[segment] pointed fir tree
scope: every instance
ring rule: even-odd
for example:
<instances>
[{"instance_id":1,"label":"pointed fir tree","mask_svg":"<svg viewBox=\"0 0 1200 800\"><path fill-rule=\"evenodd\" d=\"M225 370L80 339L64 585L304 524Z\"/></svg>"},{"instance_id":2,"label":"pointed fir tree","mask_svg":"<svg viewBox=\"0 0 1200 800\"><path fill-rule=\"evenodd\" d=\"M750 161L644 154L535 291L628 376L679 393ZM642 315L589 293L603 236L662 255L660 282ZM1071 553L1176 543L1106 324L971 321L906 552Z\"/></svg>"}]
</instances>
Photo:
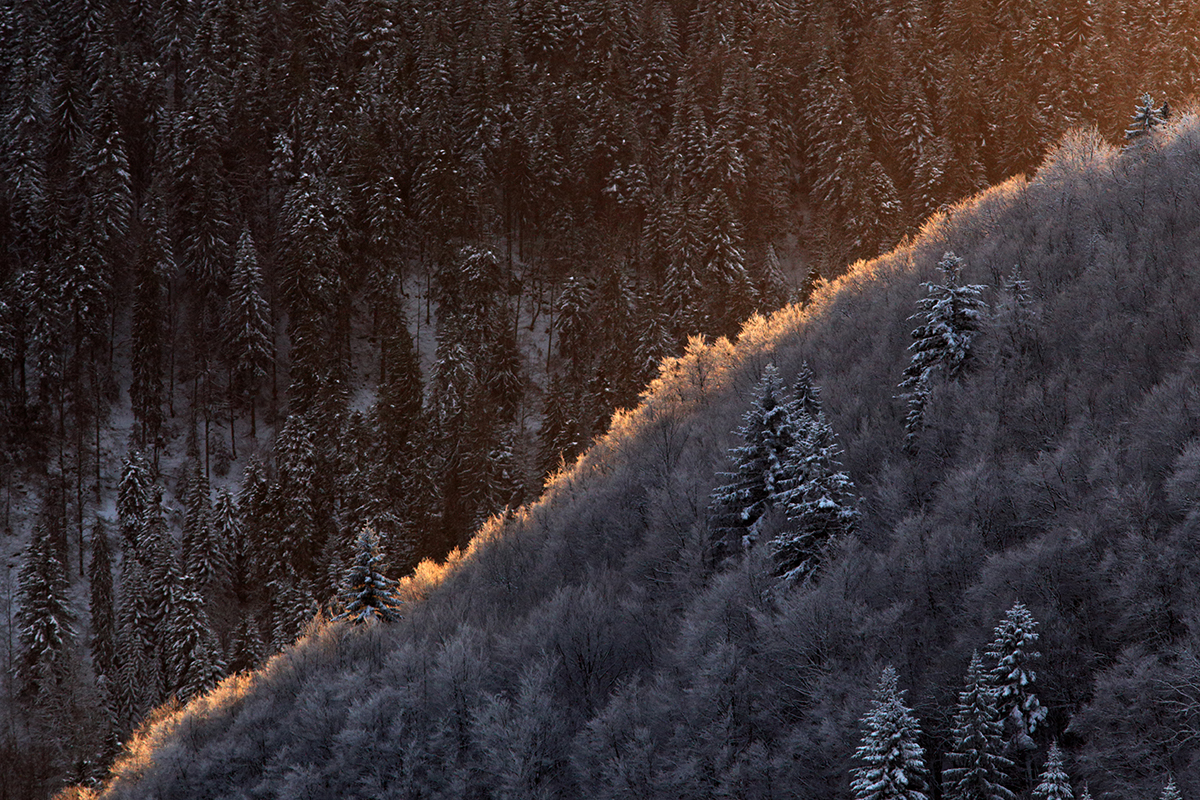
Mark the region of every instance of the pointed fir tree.
<instances>
[{"instance_id":1,"label":"pointed fir tree","mask_svg":"<svg viewBox=\"0 0 1200 800\"><path fill-rule=\"evenodd\" d=\"M948 755L950 766L943 771L947 800L1014 800L1015 794L1003 785L1007 771L1013 767L1012 762L1003 756L1003 728L981 656L976 650L969 665L964 690L960 693L954 721L952 748Z\"/></svg>"},{"instance_id":2,"label":"pointed fir tree","mask_svg":"<svg viewBox=\"0 0 1200 800\"><path fill-rule=\"evenodd\" d=\"M364 526L360 530L356 539L354 562L346 574L338 600L341 609L336 618L356 625L398 621L400 617L401 600L396 591L396 581L384 575L381 570L378 537L372 529Z\"/></svg>"},{"instance_id":3,"label":"pointed fir tree","mask_svg":"<svg viewBox=\"0 0 1200 800\"><path fill-rule=\"evenodd\" d=\"M974 338L981 328L981 316L986 306L981 296L984 286L960 284L963 259L948 251L938 265L944 276L944 283L924 282L927 294L918 303L918 312L909 318L920 323L912 333L913 342L908 349L912 354L899 388L908 405L906 420L907 441L911 446L924 421L925 408L930 394L933 375L938 369L946 380L955 380L968 365L972 351L971 346Z\"/></svg>"},{"instance_id":4,"label":"pointed fir tree","mask_svg":"<svg viewBox=\"0 0 1200 800\"><path fill-rule=\"evenodd\" d=\"M1033 796L1042 800L1072 800L1073 794L1068 776L1065 770L1063 754L1056 741L1051 743L1046 763L1038 784L1032 791Z\"/></svg>"},{"instance_id":5,"label":"pointed fir tree","mask_svg":"<svg viewBox=\"0 0 1200 800\"><path fill-rule=\"evenodd\" d=\"M217 491L212 510L211 521L211 549L220 555L216 562L220 568L221 585L227 587L231 584L236 595L239 591L238 585L249 581L249 555L237 503L229 489L223 488Z\"/></svg>"},{"instance_id":6,"label":"pointed fir tree","mask_svg":"<svg viewBox=\"0 0 1200 800\"><path fill-rule=\"evenodd\" d=\"M257 621L252 614L246 614L239 622L232 636L229 649L228 661L228 672L233 673L251 670L257 667L262 660L266 650Z\"/></svg>"},{"instance_id":7,"label":"pointed fir tree","mask_svg":"<svg viewBox=\"0 0 1200 800\"><path fill-rule=\"evenodd\" d=\"M1126 139L1132 142L1150 134L1165 123L1170 113L1169 104L1165 102L1158 109L1154 105L1153 98L1149 92L1142 95L1141 101L1132 117L1131 125L1125 132Z\"/></svg>"},{"instance_id":8,"label":"pointed fir tree","mask_svg":"<svg viewBox=\"0 0 1200 800\"><path fill-rule=\"evenodd\" d=\"M1038 639L1037 624L1032 615L1022 603L1016 602L994 630L994 639L986 654L994 664L990 671L989 681L996 695L997 707L1006 730L1006 736L1011 744L1022 750L1029 750L1035 747L1031 736L1046 719L1047 712L1033 692L1036 676L1031 664L1042 655L1035 648Z\"/></svg>"},{"instance_id":9,"label":"pointed fir tree","mask_svg":"<svg viewBox=\"0 0 1200 800\"><path fill-rule=\"evenodd\" d=\"M786 454L787 468L777 495L788 519L788 525L772 542L776 572L791 581L800 580L812 573L829 543L854 532L860 517L854 485L839 463L840 446L820 404L819 391L813 382L811 372L805 363L796 382L790 410L795 430L794 440Z\"/></svg>"},{"instance_id":10,"label":"pointed fir tree","mask_svg":"<svg viewBox=\"0 0 1200 800\"><path fill-rule=\"evenodd\" d=\"M168 688L182 704L214 688L223 675L223 663L215 635L211 629L203 598L190 577L182 577L177 580L166 628L165 644L168 673Z\"/></svg>"},{"instance_id":11,"label":"pointed fir tree","mask_svg":"<svg viewBox=\"0 0 1200 800\"><path fill-rule=\"evenodd\" d=\"M43 714L60 713L72 679L74 648L76 633L76 614L70 603L67 571L57 552L45 522L39 522L26 549L18 577L18 596L19 608L16 619L19 645L15 668L21 695Z\"/></svg>"},{"instance_id":12,"label":"pointed fir tree","mask_svg":"<svg viewBox=\"0 0 1200 800\"><path fill-rule=\"evenodd\" d=\"M149 466L141 452L133 449L125 458L118 487L117 507L118 521L125 551L128 554L135 548L144 517L149 506L152 491L153 481Z\"/></svg>"},{"instance_id":13,"label":"pointed fir tree","mask_svg":"<svg viewBox=\"0 0 1200 800\"><path fill-rule=\"evenodd\" d=\"M268 305L262 294L263 280L254 243L248 228L244 227L240 236L235 257L226 314L226 331L235 384L238 392L246 402L251 414L251 437L256 435L256 399L261 382L265 379L274 348Z\"/></svg>"},{"instance_id":14,"label":"pointed fir tree","mask_svg":"<svg viewBox=\"0 0 1200 800\"><path fill-rule=\"evenodd\" d=\"M1164 787L1159 800L1182 800L1182 796L1177 787L1174 777L1172 775ZM1085 800L1082 796L1080 800Z\"/></svg>"},{"instance_id":15,"label":"pointed fir tree","mask_svg":"<svg viewBox=\"0 0 1200 800\"><path fill-rule=\"evenodd\" d=\"M751 409L744 417L744 423L738 433L744 444L731 448L729 454L734 463L734 471L721 474L727 481L713 490L710 508L710 523L718 539L718 557L729 551L736 551L739 537L743 547L754 543L756 536L756 524L768 509L773 507L785 485L789 449L794 445L797 433L790 414L776 366L768 364L755 391Z\"/></svg>"},{"instance_id":16,"label":"pointed fir tree","mask_svg":"<svg viewBox=\"0 0 1200 800\"><path fill-rule=\"evenodd\" d=\"M104 677L111 682L117 679L117 658L116 654L117 638L112 562L107 532L101 518L97 517L93 525L91 540L91 556L88 567L89 596L92 636L92 651L95 670L98 676Z\"/></svg>"},{"instance_id":17,"label":"pointed fir tree","mask_svg":"<svg viewBox=\"0 0 1200 800\"><path fill-rule=\"evenodd\" d=\"M114 689L121 729L126 732L131 731L136 725L163 696L163 685L154 632L156 619L150 595L148 568L132 553L128 551L122 563L117 620L119 676Z\"/></svg>"},{"instance_id":18,"label":"pointed fir tree","mask_svg":"<svg viewBox=\"0 0 1200 800\"><path fill-rule=\"evenodd\" d=\"M212 507L209 491L209 483L197 458L192 462L191 479L187 481L186 506L184 514L184 534L181 539L184 550L184 572L196 580L199 592L208 595L222 576L224 564L221 542L212 533Z\"/></svg>"},{"instance_id":19,"label":"pointed fir tree","mask_svg":"<svg viewBox=\"0 0 1200 800\"><path fill-rule=\"evenodd\" d=\"M854 769L851 787L856 800L926 800L925 788L927 777L923 749L919 742L920 728L910 709L903 703L903 693L898 687L898 675L892 666L884 669L871 707L863 719L865 730L862 741L855 754L863 766Z\"/></svg>"}]
</instances>

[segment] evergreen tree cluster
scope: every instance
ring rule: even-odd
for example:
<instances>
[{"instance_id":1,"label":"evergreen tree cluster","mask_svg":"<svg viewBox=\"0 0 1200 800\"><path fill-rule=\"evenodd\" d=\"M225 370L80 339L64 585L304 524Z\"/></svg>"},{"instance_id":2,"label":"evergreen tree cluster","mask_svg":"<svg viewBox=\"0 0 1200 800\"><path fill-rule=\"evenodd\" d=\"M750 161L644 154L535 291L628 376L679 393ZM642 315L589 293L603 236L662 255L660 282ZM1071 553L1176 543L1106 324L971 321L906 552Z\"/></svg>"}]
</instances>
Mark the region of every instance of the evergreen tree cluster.
<instances>
[{"instance_id":1,"label":"evergreen tree cluster","mask_svg":"<svg viewBox=\"0 0 1200 800\"><path fill-rule=\"evenodd\" d=\"M745 443L729 450L736 471L724 474L729 481L713 490L710 513L714 537L713 554L716 559L749 548L761 538L768 539L776 573L791 581L802 580L817 569L826 549L853 533L859 514L854 486L838 461L841 450L821 406L818 389L806 364L801 367L790 397L783 392L776 366L768 363L738 435Z\"/></svg>"}]
</instances>

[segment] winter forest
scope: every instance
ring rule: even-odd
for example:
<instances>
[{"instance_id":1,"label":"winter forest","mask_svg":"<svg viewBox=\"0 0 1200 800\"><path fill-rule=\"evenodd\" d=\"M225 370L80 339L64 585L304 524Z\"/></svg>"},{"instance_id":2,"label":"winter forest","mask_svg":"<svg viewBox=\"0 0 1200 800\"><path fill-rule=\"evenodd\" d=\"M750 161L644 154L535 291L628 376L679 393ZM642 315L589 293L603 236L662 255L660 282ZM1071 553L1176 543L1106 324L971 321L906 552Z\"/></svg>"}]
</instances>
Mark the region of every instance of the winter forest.
<instances>
[{"instance_id":1,"label":"winter forest","mask_svg":"<svg viewBox=\"0 0 1200 800\"><path fill-rule=\"evenodd\" d=\"M1200 797L1200 338L1200 125L1191 103L1200 75L1200 8L1190 0L172 0L0 0L0 800L63 798L837 798L841 800L1091 800Z\"/></svg>"}]
</instances>

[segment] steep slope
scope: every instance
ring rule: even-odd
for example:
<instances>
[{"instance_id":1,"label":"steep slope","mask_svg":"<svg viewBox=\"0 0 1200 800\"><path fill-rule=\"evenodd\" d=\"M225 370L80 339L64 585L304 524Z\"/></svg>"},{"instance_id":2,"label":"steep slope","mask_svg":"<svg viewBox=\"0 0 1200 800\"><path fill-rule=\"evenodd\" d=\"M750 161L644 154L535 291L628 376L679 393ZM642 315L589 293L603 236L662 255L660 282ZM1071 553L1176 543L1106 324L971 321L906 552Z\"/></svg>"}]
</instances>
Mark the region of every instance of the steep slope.
<instances>
[{"instance_id":1,"label":"steep slope","mask_svg":"<svg viewBox=\"0 0 1200 800\"><path fill-rule=\"evenodd\" d=\"M984 650L1005 609L1022 600L1041 625L1037 691L1050 716L1011 781L1027 789L1053 737L1062 741L1071 775L1098 797L1156 793L1173 772L1184 796L1200 791L1195 654L1200 608L1188 581L1200 559L1200 333L1194 330L1200 290L1200 122L1188 116L1123 153L1088 132L1068 136L1029 183L1015 178L931 220L917 238L827 287L811 305L749 322L736 344L693 342L686 355L666 364L644 400L531 507L485 527L466 554L443 569L427 565L404 585L411 601L401 623L362 630L324 627L253 674L229 679L219 691L149 725L117 766L103 797L848 797L858 725L881 667L893 663L921 724L935 781L947 749L955 699L973 649ZM808 362L845 451L844 464L863 496L858 535L839 544L813 582L790 588L772 579L765 547L714 566L707 520L708 499L763 368L773 361L788 382ZM897 396L918 300L947 250L965 259L964 282L984 284L989 313L966 375L934 386L915 445L905 448L904 403Z\"/></svg>"}]
</instances>

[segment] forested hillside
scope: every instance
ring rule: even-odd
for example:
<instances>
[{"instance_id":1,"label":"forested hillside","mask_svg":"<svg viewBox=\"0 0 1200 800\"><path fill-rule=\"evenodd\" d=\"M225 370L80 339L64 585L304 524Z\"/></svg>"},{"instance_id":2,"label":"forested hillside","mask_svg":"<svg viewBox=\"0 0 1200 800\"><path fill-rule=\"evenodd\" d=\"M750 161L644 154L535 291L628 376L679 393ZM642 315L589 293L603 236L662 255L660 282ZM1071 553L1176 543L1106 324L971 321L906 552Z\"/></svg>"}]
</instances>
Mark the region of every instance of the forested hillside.
<instances>
[{"instance_id":1,"label":"forested hillside","mask_svg":"<svg viewBox=\"0 0 1200 800\"><path fill-rule=\"evenodd\" d=\"M640 395L665 358L736 333L751 314L776 310L901 241L947 204L1034 166L1069 126L1089 123L1117 142L1139 102L1145 119L1170 118L1196 85L1200 13L1189 0L1030 3L1025 0L802 0L798 2L303 0L0 0L0 533L3 675L0 679L0 761L0 797L43 797L65 781L97 780L148 712L173 698L185 701L290 644L316 612L338 613L345 577L371 562L389 580L464 546L488 518L531 501ZM779 507L755 495L752 530L735 530L743 508L718 509L709 526L723 537L702 556L711 565L822 505L815 488L779 484ZM899 393L921 436L906 440L916 459L939 402L926 380L959 368L933 359L884 394L837 401L877 405ZM771 572L807 573L814 539L859 517L850 509L798 531ZM850 460L819 487L840 499L850 484L863 490L863 465ZM846 386L827 386L832 355L811 357L825 402ZM826 443L796 457L832 464L836 441L813 433ZM882 347L895 332L863 327L857 347ZM357 549L365 528L378 538L374 561ZM797 367L780 370L791 403ZM805 431L825 424L808 408ZM962 251L967 275L981 266Z\"/></svg>"},{"instance_id":2,"label":"forested hillside","mask_svg":"<svg viewBox=\"0 0 1200 800\"><path fill-rule=\"evenodd\" d=\"M1200 304L1200 120L1189 113L1116 149L1091 130L1068 135L1029 182L1015 178L932 218L915 240L820 290L810 303L750 321L736 341L692 339L683 357L667 361L645 398L532 505L484 527L467 552L441 568L428 563L399 586L399 622L322 627L254 673L229 678L217 691L148 725L119 762L103 797L874 797L892 741L912 791L966 797L972 764L994 797L1019 796L1188 797L1200 792L1196 571L1200 481L1200 365L1194 309Z\"/></svg>"}]
</instances>

